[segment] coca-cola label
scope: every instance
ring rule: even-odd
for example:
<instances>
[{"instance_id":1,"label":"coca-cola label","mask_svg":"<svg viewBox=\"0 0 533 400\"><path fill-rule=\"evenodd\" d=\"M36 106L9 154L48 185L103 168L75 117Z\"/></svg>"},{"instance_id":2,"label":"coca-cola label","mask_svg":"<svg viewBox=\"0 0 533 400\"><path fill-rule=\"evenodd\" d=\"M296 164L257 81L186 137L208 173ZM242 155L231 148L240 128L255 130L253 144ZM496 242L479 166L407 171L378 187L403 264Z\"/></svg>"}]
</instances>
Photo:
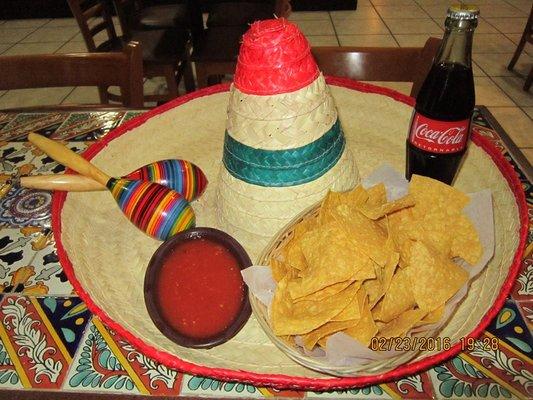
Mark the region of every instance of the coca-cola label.
<instances>
[{"instance_id":1,"label":"coca-cola label","mask_svg":"<svg viewBox=\"0 0 533 400\"><path fill-rule=\"evenodd\" d=\"M469 134L470 119L455 121L441 121L428 118L415 111L413 117L409 137L410 143L423 150L435 153L453 153L461 151L465 148Z\"/></svg>"}]
</instances>

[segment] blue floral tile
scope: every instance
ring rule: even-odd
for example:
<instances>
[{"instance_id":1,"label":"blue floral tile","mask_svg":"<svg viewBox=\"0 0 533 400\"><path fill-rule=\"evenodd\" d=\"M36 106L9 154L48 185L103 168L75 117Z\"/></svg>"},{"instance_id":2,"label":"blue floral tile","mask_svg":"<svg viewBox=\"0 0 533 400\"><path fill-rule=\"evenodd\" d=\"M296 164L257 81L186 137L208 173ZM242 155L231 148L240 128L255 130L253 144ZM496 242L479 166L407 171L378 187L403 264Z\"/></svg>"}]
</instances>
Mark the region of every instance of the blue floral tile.
<instances>
[{"instance_id":1,"label":"blue floral tile","mask_svg":"<svg viewBox=\"0 0 533 400\"><path fill-rule=\"evenodd\" d=\"M92 315L80 298L74 296L65 298L48 296L37 298L39 304L44 313L48 318L61 341L71 356L73 358L81 340L86 327Z\"/></svg>"},{"instance_id":2,"label":"blue floral tile","mask_svg":"<svg viewBox=\"0 0 533 400\"><path fill-rule=\"evenodd\" d=\"M40 252L47 247L51 236L50 230L36 227L25 227L21 228L0 229L0 293L7 294L25 294L34 296L52 294L71 294L72 286L67 282L62 270L51 274L46 265L40 262Z\"/></svg>"},{"instance_id":3,"label":"blue floral tile","mask_svg":"<svg viewBox=\"0 0 533 400\"><path fill-rule=\"evenodd\" d=\"M470 398L474 399L485 398L491 399L500 398L513 398L511 391L496 382L486 375L473 365L459 357L456 357L446 363L431 369L429 371L437 397L447 399L452 398L456 399L461 398Z\"/></svg>"},{"instance_id":4,"label":"blue floral tile","mask_svg":"<svg viewBox=\"0 0 533 400\"><path fill-rule=\"evenodd\" d=\"M138 116L143 114L146 111L127 111L123 118L122 119L119 125L123 124L123 123L128 121Z\"/></svg>"},{"instance_id":5,"label":"blue floral tile","mask_svg":"<svg viewBox=\"0 0 533 400\"><path fill-rule=\"evenodd\" d=\"M50 228L51 223L51 211L52 193L47 191L41 191L24 188L12 188L5 197L0 199L0 227L37 226Z\"/></svg>"},{"instance_id":6,"label":"blue floral tile","mask_svg":"<svg viewBox=\"0 0 533 400\"><path fill-rule=\"evenodd\" d=\"M125 112L76 112L71 114L64 122L50 137L54 139L74 141L78 141L95 140L104 136L118 125Z\"/></svg>"},{"instance_id":7,"label":"blue floral tile","mask_svg":"<svg viewBox=\"0 0 533 400\"><path fill-rule=\"evenodd\" d=\"M12 113L0 113L0 131L16 117L16 114Z\"/></svg>"},{"instance_id":8,"label":"blue floral tile","mask_svg":"<svg viewBox=\"0 0 533 400\"><path fill-rule=\"evenodd\" d=\"M338 391L320 392L308 392L306 397L313 398L335 399L339 398L346 399L391 399L391 397L379 384L374 386L369 386L360 388L356 388L345 390Z\"/></svg>"},{"instance_id":9,"label":"blue floral tile","mask_svg":"<svg viewBox=\"0 0 533 400\"><path fill-rule=\"evenodd\" d=\"M185 374L183 378L181 390L181 395L202 396L214 396L219 398L223 397L240 398L260 398L264 397L257 387L248 384L237 382L224 382L209 378L189 375Z\"/></svg>"},{"instance_id":10,"label":"blue floral tile","mask_svg":"<svg viewBox=\"0 0 533 400\"><path fill-rule=\"evenodd\" d=\"M502 340L512 347L518 352L530 358L533 358L533 342L530 330L521 315L516 304L513 300L507 299L504 306L493 320L487 329L487 331L498 338L498 340Z\"/></svg>"},{"instance_id":11,"label":"blue floral tile","mask_svg":"<svg viewBox=\"0 0 533 400\"><path fill-rule=\"evenodd\" d=\"M32 263L38 273L35 277L35 281L42 281L49 289L48 295L65 296L73 294L74 290L65 273L59 261L57 254L54 236L50 230L42 232L46 234L46 238L39 243L38 251Z\"/></svg>"},{"instance_id":12,"label":"blue floral tile","mask_svg":"<svg viewBox=\"0 0 533 400\"><path fill-rule=\"evenodd\" d=\"M18 229L0 229L0 293L9 293L22 292L26 286L30 286L31 279L36 274L35 269L30 266L36 253L32 248L33 235L25 235Z\"/></svg>"},{"instance_id":13,"label":"blue floral tile","mask_svg":"<svg viewBox=\"0 0 533 400\"><path fill-rule=\"evenodd\" d=\"M86 391L113 392L135 394L140 394L133 380L128 373L110 347L102 333L93 322L90 322L80 342L79 347L63 386L63 390Z\"/></svg>"},{"instance_id":14,"label":"blue floral tile","mask_svg":"<svg viewBox=\"0 0 533 400\"><path fill-rule=\"evenodd\" d=\"M6 176L20 174L30 174L35 168L31 161L35 158L34 148L26 143L15 143L11 142L2 143L0 140L0 167L1 175Z\"/></svg>"},{"instance_id":15,"label":"blue floral tile","mask_svg":"<svg viewBox=\"0 0 533 400\"><path fill-rule=\"evenodd\" d=\"M51 134L61 125L68 115L68 113L61 112L51 113L20 113L8 123L4 125L0 131L0 141L25 141L29 132L35 132L47 136Z\"/></svg>"},{"instance_id":16,"label":"blue floral tile","mask_svg":"<svg viewBox=\"0 0 533 400\"><path fill-rule=\"evenodd\" d=\"M23 387L18 374L7 350L2 340L0 340L0 388L9 389L22 389Z\"/></svg>"}]
</instances>

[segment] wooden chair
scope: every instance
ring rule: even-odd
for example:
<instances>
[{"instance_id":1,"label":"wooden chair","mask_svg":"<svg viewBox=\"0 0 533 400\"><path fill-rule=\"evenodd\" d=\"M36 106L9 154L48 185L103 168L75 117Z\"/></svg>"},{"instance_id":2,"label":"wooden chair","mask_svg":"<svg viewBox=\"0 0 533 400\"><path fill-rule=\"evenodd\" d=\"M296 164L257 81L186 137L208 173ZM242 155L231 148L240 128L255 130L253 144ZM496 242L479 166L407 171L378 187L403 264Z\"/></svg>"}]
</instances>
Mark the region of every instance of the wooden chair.
<instances>
[{"instance_id":1,"label":"wooden chair","mask_svg":"<svg viewBox=\"0 0 533 400\"><path fill-rule=\"evenodd\" d=\"M290 12L290 4L288 0L239 0L235 1L219 0L209 6L208 17L206 24L208 28L212 27L229 26L247 26L255 21L274 18L275 14L278 17L286 17Z\"/></svg>"},{"instance_id":2,"label":"wooden chair","mask_svg":"<svg viewBox=\"0 0 533 400\"><path fill-rule=\"evenodd\" d=\"M189 22L189 17L186 3L180 3L153 5L146 4L146 2L141 0L135 0L124 6L128 7L132 7L130 15L131 26L138 30L153 29L187 29Z\"/></svg>"},{"instance_id":3,"label":"wooden chair","mask_svg":"<svg viewBox=\"0 0 533 400\"><path fill-rule=\"evenodd\" d=\"M242 35L248 30L250 23L256 20L272 18L276 12L277 17L287 17L291 10L289 0L264 0L233 2L221 1L217 0L211 5L207 22L208 29L202 32L199 38L193 38L195 45L191 59L195 64L197 83L200 88L219 82L221 76L235 73L236 64Z\"/></svg>"},{"instance_id":4,"label":"wooden chair","mask_svg":"<svg viewBox=\"0 0 533 400\"><path fill-rule=\"evenodd\" d=\"M125 48L125 52L54 54L6 56L0 56L0 90L34 88L80 86L97 86L102 87L119 86L121 91L121 100L123 105L129 107L143 107L142 66L141 50L139 44L131 41ZM101 104L110 104L104 98Z\"/></svg>"},{"instance_id":5,"label":"wooden chair","mask_svg":"<svg viewBox=\"0 0 533 400\"><path fill-rule=\"evenodd\" d=\"M533 43L533 4L532 6L529 17L522 35L518 45L512 58L507 68L510 72L514 67L520 56L524 48L526 43ZM528 92L530 88L533 81L533 66L532 66L524 84L523 89Z\"/></svg>"},{"instance_id":6,"label":"wooden chair","mask_svg":"<svg viewBox=\"0 0 533 400\"><path fill-rule=\"evenodd\" d=\"M433 59L441 43L441 39L429 38L423 48L393 48L349 47L312 47L312 53L324 75L330 75L346 77L359 80L370 81L413 82L411 96L416 97L425 78L431 67Z\"/></svg>"},{"instance_id":7,"label":"wooden chair","mask_svg":"<svg viewBox=\"0 0 533 400\"><path fill-rule=\"evenodd\" d=\"M165 78L168 90L167 94L144 95L144 102L156 102L167 101L178 96L178 83L183 75L187 91L194 91L194 83L190 61L190 49L189 36L172 29L164 30L129 31L125 22L121 20L121 25L125 30L123 37L118 36L113 24L111 9L108 0L67 0L74 16L76 19L89 52L98 52L121 51L128 41L132 40L141 43L144 76L148 78L160 76ZM100 95L113 100L117 99L114 94L107 92Z\"/></svg>"}]
</instances>

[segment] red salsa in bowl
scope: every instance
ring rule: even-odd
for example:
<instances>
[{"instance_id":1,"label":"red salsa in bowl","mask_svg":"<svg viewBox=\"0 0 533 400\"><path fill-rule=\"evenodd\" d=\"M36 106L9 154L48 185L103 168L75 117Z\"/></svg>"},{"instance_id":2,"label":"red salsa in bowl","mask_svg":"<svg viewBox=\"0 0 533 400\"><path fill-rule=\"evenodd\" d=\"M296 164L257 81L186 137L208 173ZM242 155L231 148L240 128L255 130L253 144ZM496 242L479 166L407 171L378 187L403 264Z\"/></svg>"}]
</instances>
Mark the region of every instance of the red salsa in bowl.
<instances>
[{"instance_id":1,"label":"red salsa in bowl","mask_svg":"<svg viewBox=\"0 0 533 400\"><path fill-rule=\"evenodd\" d=\"M212 228L195 228L171 237L160 246L152 258L146 273L144 285L145 302L150 316L154 323L163 334L178 344L189 347L209 348L225 342L235 335L245 324L251 313L247 289L239 271L251 265L251 261L245 251L235 239L223 232Z\"/></svg>"}]
</instances>

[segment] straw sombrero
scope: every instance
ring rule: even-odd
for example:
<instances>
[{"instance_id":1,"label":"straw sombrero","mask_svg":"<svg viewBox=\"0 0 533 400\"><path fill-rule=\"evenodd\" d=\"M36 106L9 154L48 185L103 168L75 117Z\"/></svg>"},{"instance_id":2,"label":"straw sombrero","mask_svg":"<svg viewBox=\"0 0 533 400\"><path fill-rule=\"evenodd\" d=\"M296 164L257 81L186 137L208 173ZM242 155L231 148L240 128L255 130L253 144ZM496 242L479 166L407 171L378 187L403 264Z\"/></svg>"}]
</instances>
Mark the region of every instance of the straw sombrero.
<instances>
[{"instance_id":1,"label":"straw sombrero","mask_svg":"<svg viewBox=\"0 0 533 400\"><path fill-rule=\"evenodd\" d=\"M296 25L284 19L274 19L254 23L244 35L239 55L234 84L230 91L230 95L223 155L223 167L220 173L217 197L219 227L231 234L239 236L249 235L262 242L274 234L302 210L320 200L329 189L343 191L353 188L359 181L357 168L352 155L346 143L335 105L328 88L310 52L309 44Z\"/></svg>"},{"instance_id":2,"label":"straw sombrero","mask_svg":"<svg viewBox=\"0 0 533 400\"><path fill-rule=\"evenodd\" d=\"M166 339L152 323L144 305L143 280L148 261L160 243L139 231L123 215L108 192L58 194L54 195L52 222L61 263L76 290L92 311L118 333L147 355L173 368L221 379L235 379L261 385L307 389L329 389L371 384L412 374L440 362L458 352L458 344L446 352L425 353L405 365L363 372L356 377L334 378L311 371L292 361L269 340L253 315L238 335L223 345L207 350L182 348ZM128 122L88 149L84 156L111 174L118 176L157 159L180 158L189 160L202 168L210 183L204 195L192 204L196 212L198 225L225 228L221 223L227 223L254 261L269 240L263 226L256 225L261 219L258 212L236 222L227 215L220 217L219 211L225 208L219 199L243 181L231 175L223 161L226 132L235 136L234 122L228 122L227 109L235 110L236 88L220 84L180 98ZM477 134L474 138L456 181L457 186L468 193L488 188L493 192L496 249L494 257L471 286L468 294L442 332L455 343L463 336L480 334L501 307L518 271L527 231L527 213L523 192L513 169L494 146ZM414 100L391 90L340 79L327 79L326 93L331 93L342 125L346 146L352 152L361 176L366 176L385 160L400 172L404 170L405 139ZM253 190L234 191L243 201L239 204L241 216L246 214ZM271 194L283 189L289 197L292 191L286 187L259 186L246 182L248 188L260 187ZM353 166L346 165L351 177L348 186L354 183L357 175ZM325 179L335 166L317 179ZM241 91L238 96L252 96ZM266 208L259 211L270 215Z\"/></svg>"}]
</instances>

